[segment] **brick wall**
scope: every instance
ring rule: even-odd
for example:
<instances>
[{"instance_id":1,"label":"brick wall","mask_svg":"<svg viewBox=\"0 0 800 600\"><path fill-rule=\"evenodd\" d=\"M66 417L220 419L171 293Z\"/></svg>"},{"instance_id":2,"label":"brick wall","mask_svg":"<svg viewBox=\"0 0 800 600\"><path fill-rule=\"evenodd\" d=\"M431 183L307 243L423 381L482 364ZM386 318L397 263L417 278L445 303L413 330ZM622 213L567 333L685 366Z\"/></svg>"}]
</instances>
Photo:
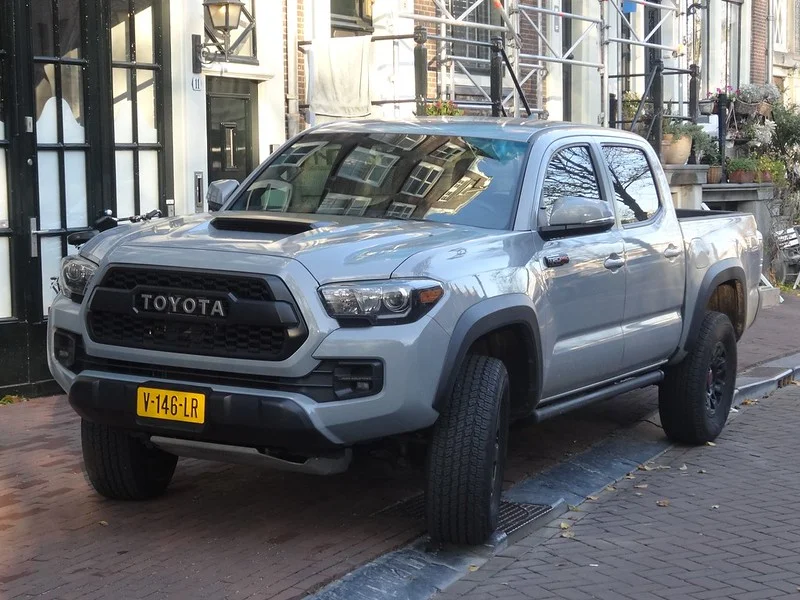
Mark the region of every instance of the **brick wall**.
<instances>
[{"instance_id":1,"label":"brick wall","mask_svg":"<svg viewBox=\"0 0 800 600\"><path fill-rule=\"evenodd\" d=\"M766 63L768 24L767 25L768 9L768 0L753 0L752 5L751 38L751 51L750 82L761 84L766 83Z\"/></svg>"},{"instance_id":2,"label":"brick wall","mask_svg":"<svg viewBox=\"0 0 800 600\"><path fill-rule=\"evenodd\" d=\"M284 73L288 74L288 52L293 51L297 53L297 89L289 91L288 75L284 77L284 99L285 113L289 115L289 108L288 97L290 93L294 96L298 98L298 103L305 103L305 87L306 83L305 62L305 58L303 52L296 48L292 49L288 48L288 36L287 7L285 1L283 4ZM297 7L297 41L304 40L304 0L298 0ZM305 121L301 117L299 125L302 130L305 126ZM289 135L287 118L286 125L286 135ZM299 113L303 114L302 108Z\"/></svg>"}]
</instances>

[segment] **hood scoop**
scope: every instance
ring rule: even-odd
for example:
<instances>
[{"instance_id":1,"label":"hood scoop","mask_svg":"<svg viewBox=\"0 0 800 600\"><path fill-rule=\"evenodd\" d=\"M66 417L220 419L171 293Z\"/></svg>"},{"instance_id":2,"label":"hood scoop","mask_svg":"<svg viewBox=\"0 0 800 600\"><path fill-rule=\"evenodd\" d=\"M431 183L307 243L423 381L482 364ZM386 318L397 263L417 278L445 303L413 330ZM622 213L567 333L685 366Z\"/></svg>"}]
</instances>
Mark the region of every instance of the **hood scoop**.
<instances>
[{"instance_id":1,"label":"hood scoop","mask_svg":"<svg viewBox=\"0 0 800 600\"><path fill-rule=\"evenodd\" d=\"M272 214L237 214L225 215L219 214L210 221L210 225L218 230L281 235L291 236L307 232L324 227L336 226L338 223L320 221L312 218L290 217Z\"/></svg>"}]
</instances>

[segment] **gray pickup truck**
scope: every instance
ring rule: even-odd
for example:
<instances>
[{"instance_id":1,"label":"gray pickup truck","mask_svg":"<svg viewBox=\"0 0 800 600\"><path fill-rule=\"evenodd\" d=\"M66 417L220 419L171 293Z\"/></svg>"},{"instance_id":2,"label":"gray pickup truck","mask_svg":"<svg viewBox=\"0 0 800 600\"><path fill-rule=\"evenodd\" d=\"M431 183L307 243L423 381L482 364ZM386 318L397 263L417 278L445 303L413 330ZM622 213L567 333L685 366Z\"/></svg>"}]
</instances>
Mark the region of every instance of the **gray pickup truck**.
<instances>
[{"instance_id":1,"label":"gray pickup truck","mask_svg":"<svg viewBox=\"0 0 800 600\"><path fill-rule=\"evenodd\" d=\"M620 131L568 124L496 119L434 119L409 122L352 122L328 124L305 132L282 147L243 182L216 182L209 187L210 213L119 226L96 236L62 263L59 294L49 311L49 367L82 420L82 447L88 478L99 493L113 499L148 499L166 491L180 455L331 475L347 468L355 445L390 437L414 436L427 438L427 527L436 542L481 543L496 528L510 421L522 418L541 420L637 388L658 384L661 420L669 438L690 444L714 440L725 424L734 391L738 340L757 315L763 242L752 216L740 213L675 210L660 161L642 138Z\"/></svg>"}]
</instances>

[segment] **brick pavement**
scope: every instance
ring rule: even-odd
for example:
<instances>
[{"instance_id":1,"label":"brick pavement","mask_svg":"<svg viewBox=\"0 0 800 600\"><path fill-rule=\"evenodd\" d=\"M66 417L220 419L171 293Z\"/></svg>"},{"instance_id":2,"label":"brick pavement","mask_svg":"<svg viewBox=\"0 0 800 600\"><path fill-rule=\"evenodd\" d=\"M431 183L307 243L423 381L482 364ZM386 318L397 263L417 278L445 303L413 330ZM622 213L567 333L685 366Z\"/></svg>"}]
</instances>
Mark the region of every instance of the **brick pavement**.
<instances>
[{"instance_id":1,"label":"brick pavement","mask_svg":"<svg viewBox=\"0 0 800 600\"><path fill-rule=\"evenodd\" d=\"M714 447L675 447L653 462L655 470L634 472L634 479L627 479L600 494L596 501L590 500L505 551L437 596L435 600L506 599L620 599L653 600L663 599L710 600L721 598L748 600L798 597L800 590L800 513L796 510L800 489L800 461L795 460L800 419L800 387L791 385L752 406L747 406L729 423ZM562 522L570 525L566 536L560 526ZM670 505L661 507L656 503L665 499Z\"/></svg>"},{"instance_id":2,"label":"brick pavement","mask_svg":"<svg viewBox=\"0 0 800 600\"><path fill-rule=\"evenodd\" d=\"M112 503L93 494L83 476L77 419L62 396L0 407L0 600L15 598L254 598L291 599L300 597L364 563L421 535L422 525L394 513L391 518L375 513L422 490L421 471L375 455L362 455L349 473L329 479L182 459L167 496L149 503ZM613 431L643 419L656 408L655 389L634 392L539 425L513 428L505 486L531 476L594 444ZM790 345L782 309L766 310L739 348L760 345L743 354L742 367L782 354ZM762 349L762 335L777 337L780 345Z\"/></svg>"}]
</instances>

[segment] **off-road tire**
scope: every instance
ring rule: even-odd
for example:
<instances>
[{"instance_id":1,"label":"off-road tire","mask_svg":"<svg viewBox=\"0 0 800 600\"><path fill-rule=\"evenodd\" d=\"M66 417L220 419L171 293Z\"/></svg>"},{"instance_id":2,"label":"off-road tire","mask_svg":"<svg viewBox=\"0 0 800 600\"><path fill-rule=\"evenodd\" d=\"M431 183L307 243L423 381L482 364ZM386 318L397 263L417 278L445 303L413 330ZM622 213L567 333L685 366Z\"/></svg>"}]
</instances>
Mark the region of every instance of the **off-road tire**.
<instances>
[{"instance_id":1,"label":"off-road tire","mask_svg":"<svg viewBox=\"0 0 800 600\"><path fill-rule=\"evenodd\" d=\"M734 328L727 316L718 312L708 311L703 319L698 336L691 350L681 363L669 369L659 391L659 411L663 429L672 441L689 444L702 444L715 439L724 427L730 410L734 392L737 363L737 350Z\"/></svg>"},{"instance_id":2,"label":"off-road tire","mask_svg":"<svg viewBox=\"0 0 800 600\"><path fill-rule=\"evenodd\" d=\"M164 493L172 478L178 457L155 447L147 445L144 440L121 430L104 425L93 423L84 419L81 424L82 449L86 473L90 483L98 493L110 499L119 500L144 500L154 498Z\"/></svg>"},{"instance_id":3,"label":"off-road tire","mask_svg":"<svg viewBox=\"0 0 800 600\"><path fill-rule=\"evenodd\" d=\"M426 513L427 528L433 542L475 545L485 542L497 527L507 446L510 402L508 375L503 361L483 356L469 356L460 371L449 402L443 410L435 425L429 450L427 472Z\"/></svg>"}]
</instances>

